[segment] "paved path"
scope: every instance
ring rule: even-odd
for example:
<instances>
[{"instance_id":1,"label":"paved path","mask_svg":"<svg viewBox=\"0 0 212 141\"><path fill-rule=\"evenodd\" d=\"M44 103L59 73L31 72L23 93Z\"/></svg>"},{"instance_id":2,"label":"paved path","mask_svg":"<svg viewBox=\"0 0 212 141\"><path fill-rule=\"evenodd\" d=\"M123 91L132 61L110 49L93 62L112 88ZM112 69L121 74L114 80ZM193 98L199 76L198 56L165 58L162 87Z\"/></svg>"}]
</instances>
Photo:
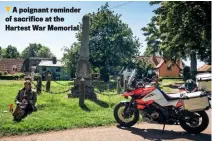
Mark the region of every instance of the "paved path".
<instances>
[{"instance_id":1,"label":"paved path","mask_svg":"<svg viewBox=\"0 0 212 141\"><path fill-rule=\"evenodd\" d=\"M35 134L27 136L15 136L0 138L0 141L149 141L160 138L161 133L163 125L151 124L146 123L142 123L134 126L128 129L122 129L116 126L104 127L91 128L75 129L55 132L51 132L39 134ZM162 136L162 140L165 141L211 141L211 122L210 124L206 130L201 134L197 135L191 135L185 132L180 126L174 125L167 125L165 129L164 135ZM211 120L211 111L207 111Z\"/></svg>"}]
</instances>

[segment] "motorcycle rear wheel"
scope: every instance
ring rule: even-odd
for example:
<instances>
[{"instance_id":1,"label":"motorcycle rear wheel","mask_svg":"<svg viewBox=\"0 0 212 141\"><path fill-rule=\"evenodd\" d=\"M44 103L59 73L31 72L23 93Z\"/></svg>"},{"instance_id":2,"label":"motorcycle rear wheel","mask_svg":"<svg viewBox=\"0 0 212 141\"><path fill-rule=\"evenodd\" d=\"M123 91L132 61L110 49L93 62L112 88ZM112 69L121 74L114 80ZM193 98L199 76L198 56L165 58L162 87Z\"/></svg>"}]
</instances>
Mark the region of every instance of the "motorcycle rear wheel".
<instances>
[{"instance_id":1,"label":"motorcycle rear wheel","mask_svg":"<svg viewBox=\"0 0 212 141\"><path fill-rule=\"evenodd\" d=\"M125 103L120 103L115 107L114 112L114 116L115 120L119 123L120 126L125 127L130 127L136 124L139 119L139 114L138 110L132 111L132 114L134 114L129 116L134 116L133 119L128 122L124 121L122 121L124 120L120 118L119 111L121 108L126 108L124 107L128 105ZM124 116L123 118L125 118Z\"/></svg>"},{"instance_id":2,"label":"motorcycle rear wheel","mask_svg":"<svg viewBox=\"0 0 212 141\"><path fill-rule=\"evenodd\" d=\"M206 112L205 111L201 111L199 112L194 112L196 113L202 118L202 122L200 124L199 122L199 118L197 122L198 122L198 125L194 127L191 126L193 125L189 125L191 124L183 120L181 120L179 121L182 128L189 133L194 134L198 134L205 130L208 126L209 124L209 118Z\"/></svg>"}]
</instances>

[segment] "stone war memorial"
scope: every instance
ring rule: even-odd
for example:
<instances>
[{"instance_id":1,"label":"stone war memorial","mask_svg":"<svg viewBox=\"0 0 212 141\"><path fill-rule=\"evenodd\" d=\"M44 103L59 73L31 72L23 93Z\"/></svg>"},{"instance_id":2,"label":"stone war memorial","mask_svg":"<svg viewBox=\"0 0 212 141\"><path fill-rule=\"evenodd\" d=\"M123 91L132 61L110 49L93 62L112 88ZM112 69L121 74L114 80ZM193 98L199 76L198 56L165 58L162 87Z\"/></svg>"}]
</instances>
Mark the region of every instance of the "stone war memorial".
<instances>
[{"instance_id":1,"label":"stone war memorial","mask_svg":"<svg viewBox=\"0 0 212 141\"><path fill-rule=\"evenodd\" d=\"M81 46L78 53L79 53L79 58L77 64L76 78L74 81L74 86L71 90L71 93L68 94L68 97L79 97L81 87L80 86L80 80L84 80L85 86L85 98L88 99L96 100L97 98L95 93L94 92L92 85L91 73L92 73L91 67L89 61L89 17L88 15L83 16L82 24L83 22L82 31L82 37Z\"/></svg>"}]
</instances>

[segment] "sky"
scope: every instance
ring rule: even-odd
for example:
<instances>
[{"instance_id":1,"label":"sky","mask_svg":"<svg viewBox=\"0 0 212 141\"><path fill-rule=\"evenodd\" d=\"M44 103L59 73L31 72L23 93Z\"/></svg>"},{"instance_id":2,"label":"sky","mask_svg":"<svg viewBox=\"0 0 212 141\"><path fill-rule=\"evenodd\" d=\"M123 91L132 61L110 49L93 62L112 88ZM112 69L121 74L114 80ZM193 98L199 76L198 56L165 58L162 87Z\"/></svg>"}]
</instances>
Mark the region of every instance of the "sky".
<instances>
[{"instance_id":1,"label":"sky","mask_svg":"<svg viewBox=\"0 0 212 141\"><path fill-rule=\"evenodd\" d=\"M64 17L65 21L61 23L51 23L51 24L63 26L77 25L82 22L82 18L86 13L96 12L98 8L99 8L107 2L105 1L94 1L90 2L86 1L86 2L79 1L79 2L70 1L66 1L60 2L54 1L43 2L45 1L29 2L24 1L20 2L0 2L0 46L5 48L10 45L17 47L18 51L21 52L31 43L39 43L50 48L53 53L57 58L61 58L63 55L62 47L71 47L72 43L76 41L75 35L76 31L31 31L5 31L5 25L9 24L13 26L19 26L17 25L25 26L34 24L45 25L47 24L43 23L36 23L30 22L24 23L6 22L5 18L10 16L17 17L26 17L31 16L44 17L55 16ZM151 17L155 14L152 11L157 7L153 6L150 6L148 1L138 1L125 4L127 1L120 1L116 2L110 0L109 5L115 13L121 14L121 20L125 23L127 23L132 30L133 34L139 38L139 40L142 45L140 48L141 56L145 50L146 46L145 38L142 34L141 28L146 26L150 21ZM51 13L31 14L27 13L21 14L9 12L6 12L6 6L21 8L28 8L26 7L35 8L64 8L62 7L71 8L73 7L77 8L81 8L81 13L67 13L59 14ZM198 61L197 67L199 67L205 63ZM190 62L188 59L185 63L190 66Z\"/></svg>"}]
</instances>

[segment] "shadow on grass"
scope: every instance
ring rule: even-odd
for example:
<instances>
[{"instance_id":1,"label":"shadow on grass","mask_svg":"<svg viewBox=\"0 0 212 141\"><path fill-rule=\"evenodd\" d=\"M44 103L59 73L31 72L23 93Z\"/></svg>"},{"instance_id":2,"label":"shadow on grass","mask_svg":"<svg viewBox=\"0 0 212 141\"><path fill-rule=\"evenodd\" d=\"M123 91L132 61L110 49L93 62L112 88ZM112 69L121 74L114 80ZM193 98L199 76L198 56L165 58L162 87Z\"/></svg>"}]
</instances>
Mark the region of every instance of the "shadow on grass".
<instances>
[{"instance_id":1,"label":"shadow on grass","mask_svg":"<svg viewBox=\"0 0 212 141\"><path fill-rule=\"evenodd\" d=\"M127 128L123 128L119 126L116 126L119 128L125 130L127 130L136 135L140 136L145 139L157 141L167 140L180 139L196 140L201 141L210 141L211 139L211 134L201 133L202 134L192 135L186 132L182 132L176 131L177 132L170 130L165 130L163 134L162 133L162 129L141 129L134 127Z\"/></svg>"},{"instance_id":2,"label":"shadow on grass","mask_svg":"<svg viewBox=\"0 0 212 141\"><path fill-rule=\"evenodd\" d=\"M92 111L85 105L84 106L80 106L81 109L87 112L88 112Z\"/></svg>"},{"instance_id":3,"label":"shadow on grass","mask_svg":"<svg viewBox=\"0 0 212 141\"><path fill-rule=\"evenodd\" d=\"M104 108L108 108L109 106L109 104L101 100L97 99L98 100L89 100Z\"/></svg>"}]
</instances>

